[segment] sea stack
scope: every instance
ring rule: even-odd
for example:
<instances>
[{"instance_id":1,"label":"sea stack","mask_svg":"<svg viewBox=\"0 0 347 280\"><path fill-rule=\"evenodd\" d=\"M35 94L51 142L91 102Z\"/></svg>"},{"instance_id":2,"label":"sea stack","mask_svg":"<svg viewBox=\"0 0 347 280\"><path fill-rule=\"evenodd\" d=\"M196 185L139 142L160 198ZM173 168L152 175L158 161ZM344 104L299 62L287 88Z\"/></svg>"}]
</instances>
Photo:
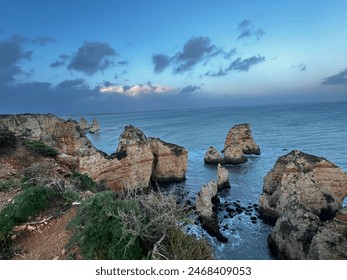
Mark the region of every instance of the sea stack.
<instances>
[{"instance_id":1,"label":"sea stack","mask_svg":"<svg viewBox=\"0 0 347 280\"><path fill-rule=\"evenodd\" d=\"M279 158L273 168L264 179L263 193L260 197L260 210L263 217L276 222L268 240L271 251L281 259L324 259L328 257L334 259L347 259L347 251L340 248L347 248L347 235L342 233L347 232L347 224L342 206L343 199L347 196L347 174L340 168L326 159L307 154L295 150L286 155ZM325 238L335 240L329 245L317 241ZM329 237L323 237L322 233L330 232Z\"/></svg>"},{"instance_id":2,"label":"sea stack","mask_svg":"<svg viewBox=\"0 0 347 280\"><path fill-rule=\"evenodd\" d=\"M212 146L210 146L207 151L204 158L205 163L212 164L223 164L224 162L224 160L220 153L219 153L217 149L216 149Z\"/></svg>"},{"instance_id":3,"label":"sea stack","mask_svg":"<svg viewBox=\"0 0 347 280\"><path fill-rule=\"evenodd\" d=\"M229 173L227 169L223 167L219 164L218 163L217 170L217 174L218 178L217 181L217 185L218 191L225 189L232 187L230 186L229 177Z\"/></svg>"}]
</instances>

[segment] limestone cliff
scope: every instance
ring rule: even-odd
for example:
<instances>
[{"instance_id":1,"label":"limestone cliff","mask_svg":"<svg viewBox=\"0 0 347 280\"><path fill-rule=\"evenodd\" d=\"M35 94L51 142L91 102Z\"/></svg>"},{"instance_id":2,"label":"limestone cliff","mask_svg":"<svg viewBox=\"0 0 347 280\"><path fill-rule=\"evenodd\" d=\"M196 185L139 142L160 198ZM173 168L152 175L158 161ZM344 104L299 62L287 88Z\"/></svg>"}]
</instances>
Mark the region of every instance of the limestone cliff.
<instances>
[{"instance_id":1,"label":"limestone cliff","mask_svg":"<svg viewBox=\"0 0 347 280\"><path fill-rule=\"evenodd\" d=\"M70 163L74 163L77 172L88 174L93 180L105 182L108 187L114 190L119 191L146 188L153 182L178 182L184 180L187 167L188 151L182 147L164 142L159 139L152 138L148 138L138 129L132 126L126 127L120 138L116 154L108 155L96 149L84 134L77 122L71 121L66 121L53 115L44 115L26 114L24 115L4 115L0 116L1 126L7 128L19 137L30 139L40 140L55 148L61 153L55 160L56 164L68 165ZM2 163L6 167L0 173L12 174L20 171L27 162L23 158L23 163L12 167L10 159Z\"/></svg>"}]
</instances>

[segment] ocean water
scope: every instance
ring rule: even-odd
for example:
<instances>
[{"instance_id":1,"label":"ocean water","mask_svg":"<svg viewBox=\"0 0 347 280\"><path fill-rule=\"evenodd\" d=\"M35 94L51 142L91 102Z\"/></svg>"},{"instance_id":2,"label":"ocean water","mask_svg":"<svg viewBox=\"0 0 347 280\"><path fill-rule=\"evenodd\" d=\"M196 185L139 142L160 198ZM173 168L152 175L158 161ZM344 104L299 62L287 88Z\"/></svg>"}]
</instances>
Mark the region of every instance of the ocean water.
<instances>
[{"instance_id":1,"label":"ocean water","mask_svg":"<svg viewBox=\"0 0 347 280\"><path fill-rule=\"evenodd\" d=\"M261 156L248 156L248 162L244 164L235 166L227 166L230 175L231 189L223 191L220 195L222 202L233 202L238 200L241 205L246 207L257 203L262 190L264 177L274 165L278 157L288 153L294 149L326 158L347 171L347 152L346 148L347 130L347 103L330 103L326 104L283 105L244 107L232 107L146 112L118 114L92 115L84 116L89 122L95 117L99 121L101 128L100 134L87 135L97 148L107 153L114 153L118 144L118 138L125 126L131 124L139 128L148 136L157 137L165 141L183 146L189 151L188 162L187 180L183 183L175 186L186 191L187 197L193 198L200 189L202 185L217 178L216 167L204 164L203 158L209 146L213 146L219 150L223 149L225 137L230 128L236 124L243 123L250 123L253 137L261 149ZM272 227L259 220L255 224L251 222L250 217L244 213L232 218L223 219L225 213L221 211L220 216L225 229L222 233L230 239L225 245L219 242L205 234L198 226L192 226L190 231L208 238L215 250L216 257L220 259L271 259L266 240ZM80 116L72 116L78 120Z\"/></svg>"}]
</instances>

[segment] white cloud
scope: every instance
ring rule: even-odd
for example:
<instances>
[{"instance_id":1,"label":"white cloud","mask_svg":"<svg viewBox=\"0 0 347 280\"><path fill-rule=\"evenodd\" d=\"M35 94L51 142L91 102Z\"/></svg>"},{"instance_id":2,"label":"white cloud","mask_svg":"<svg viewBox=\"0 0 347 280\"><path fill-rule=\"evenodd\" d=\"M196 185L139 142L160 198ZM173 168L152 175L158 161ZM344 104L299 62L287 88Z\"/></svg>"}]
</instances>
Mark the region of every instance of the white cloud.
<instances>
[{"instance_id":1,"label":"white cloud","mask_svg":"<svg viewBox=\"0 0 347 280\"><path fill-rule=\"evenodd\" d=\"M130 96L137 96L143 94L157 94L171 92L175 89L169 86L153 85L149 83L145 85L124 86L114 85L101 87L100 90L101 93L111 93L122 94Z\"/></svg>"}]
</instances>

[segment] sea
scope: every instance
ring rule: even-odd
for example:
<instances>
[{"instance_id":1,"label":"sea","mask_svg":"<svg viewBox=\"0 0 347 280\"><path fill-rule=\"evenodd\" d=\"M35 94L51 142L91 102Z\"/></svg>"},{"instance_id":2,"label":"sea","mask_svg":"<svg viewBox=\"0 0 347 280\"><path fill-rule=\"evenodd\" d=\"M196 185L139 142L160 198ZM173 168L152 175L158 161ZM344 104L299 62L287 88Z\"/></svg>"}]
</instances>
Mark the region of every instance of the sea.
<instances>
[{"instance_id":1,"label":"sea","mask_svg":"<svg viewBox=\"0 0 347 280\"><path fill-rule=\"evenodd\" d=\"M288 153L293 150L300 150L306 153L326 158L340 167L347 172L347 102L335 103L275 105L240 107L205 108L199 109L181 109L166 111L139 112L108 114L95 114L83 115L90 123L94 117L99 121L101 129L100 133L87 135L97 148L109 154L114 153L117 147L119 137L126 125L134 125L143 131L147 137L154 137L183 146L188 150L188 167L185 183L175 184L169 187L183 190L188 199L193 199L199 191L202 185L217 179L217 167L205 164L203 158L209 146L213 146L220 151L223 150L225 138L230 128L237 124L244 123L250 123L253 137L261 149L261 156L251 155L246 163L234 166L230 165L225 166L229 172L231 187L219 194L222 203L237 203L246 208L259 203L259 197L262 192L264 176L270 171L279 157ZM204 232L199 226L193 224L186 229L197 236L207 238L213 247L216 259L237 260L260 260L273 259L267 245L267 237L273 227L259 219L252 222L249 215L242 213L232 218L227 217L226 212L220 211L219 215L222 226L222 234L229 238L227 243L221 243ZM69 116L78 121L81 116ZM343 205L347 205L346 198Z\"/></svg>"}]
</instances>

